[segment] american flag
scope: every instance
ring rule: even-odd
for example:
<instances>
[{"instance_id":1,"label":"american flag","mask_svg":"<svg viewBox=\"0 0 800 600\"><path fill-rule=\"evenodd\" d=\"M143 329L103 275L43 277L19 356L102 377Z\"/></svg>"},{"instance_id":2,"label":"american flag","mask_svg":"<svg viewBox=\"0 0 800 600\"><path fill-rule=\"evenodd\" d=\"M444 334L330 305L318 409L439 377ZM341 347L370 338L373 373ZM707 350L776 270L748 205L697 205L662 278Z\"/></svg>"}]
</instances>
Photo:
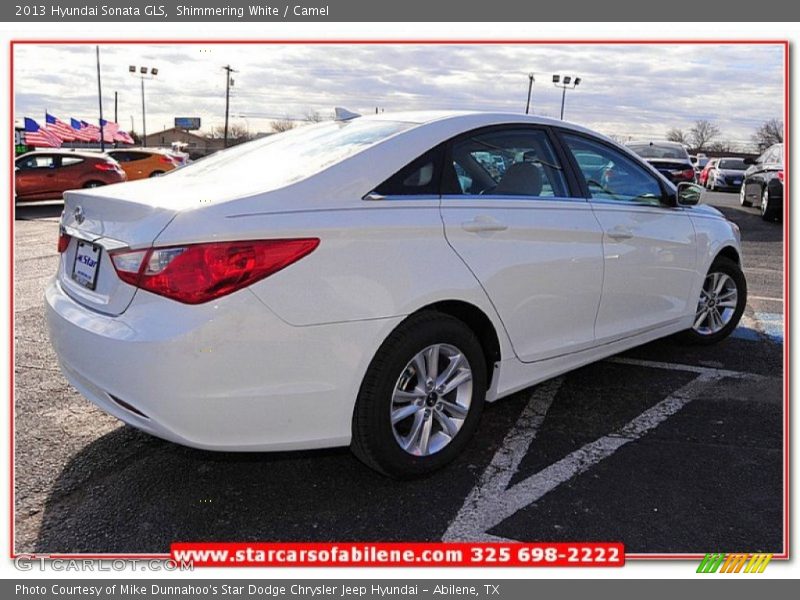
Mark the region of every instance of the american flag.
<instances>
[{"instance_id":1,"label":"american flag","mask_svg":"<svg viewBox=\"0 0 800 600\"><path fill-rule=\"evenodd\" d=\"M26 117L24 118L25 128L25 141L26 145L30 145L36 147L50 147L57 148L61 146L61 139L54 133L43 127L40 127L35 120Z\"/></svg>"},{"instance_id":2,"label":"american flag","mask_svg":"<svg viewBox=\"0 0 800 600\"><path fill-rule=\"evenodd\" d=\"M117 133L119 128L118 124L114 122L110 122L106 120L102 119L100 122L102 126L103 134L103 138L105 142L114 142L116 138L115 137Z\"/></svg>"},{"instance_id":3,"label":"american flag","mask_svg":"<svg viewBox=\"0 0 800 600\"><path fill-rule=\"evenodd\" d=\"M46 128L54 133L63 141L72 141L76 139L76 137L71 127L48 113L46 113Z\"/></svg>"},{"instance_id":4,"label":"american flag","mask_svg":"<svg viewBox=\"0 0 800 600\"><path fill-rule=\"evenodd\" d=\"M133 145L135 143L134 139L130 136L128 132L122 131L121 130L116 132L115 136L115 140L116 140L125 144Z\"/></svg>"},{"instance_id":5,"label":"american flag","mask_svg":"<svg viewBox=\"0 0 800 600\"><path fill-rule=\"evenodd\" d=\"M96 141L97 138L89 131L84 129L80 121L71 117L70 121L73 134L77 140L82 141L88 142L92 141Z\"/></svg>"},{"instance_id":6,"label":"american flag","mask_svg":"<svg viewBox=\"0 0 800 600\"><path fill-rule=\"evenodd\" d=\"M87 122L82 120L81 123L83 131L85 129L87 133L92 135L92 141L100 141L100 128Z\"/></svg>"}]
</instances>

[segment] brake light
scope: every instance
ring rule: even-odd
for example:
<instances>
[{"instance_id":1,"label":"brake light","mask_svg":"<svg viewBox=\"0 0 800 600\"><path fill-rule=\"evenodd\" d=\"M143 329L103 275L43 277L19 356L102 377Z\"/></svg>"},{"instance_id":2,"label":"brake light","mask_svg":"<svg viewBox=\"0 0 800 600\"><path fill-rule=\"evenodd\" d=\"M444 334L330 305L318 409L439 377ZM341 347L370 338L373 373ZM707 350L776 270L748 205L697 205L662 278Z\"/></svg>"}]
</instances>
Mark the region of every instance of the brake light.
<instances>
[{"instance_id":1,"label":"brake light","mask_svg":"<svg viewBox=\"0 0 800 600\"><path fill-rule=\"evenodd\" d=\"M695 173L693 168L683 170L682 174L683 178L688 179L694 179Z\"/></svg>"},{"instance_id":2,"label":"brake light","mask_svg":"<svg viewBox=\"0 0 800 600\"><path fill-rule=\"evenodd\" d=\"M172 165L172 166L176 166L176 162L170 157L166 155L161 155L160 158L160 162Z\"/></svg>"},{"instance_id":3,"label":"brake light","mask_svg":"<svg viewBox=\"0 0 800 600\"><path fill-rule=\"evenodd\" d=\"M94 164L95 168L101 171L114 171L118 170L116 163L104 162L99 162Z\"/></svg>"},{"instance_id":4,"label":"brake light","mask_svg":"<svg viewBox=\"0 0 800 600\"><path fill-rule=\"evenodd\" d=\"M59 254L64 253L68 247L69 243L71 239L71 236L67 234L63 228L60 228L58 242L57 246Z\"/></svg>"},{"instance_id":5,"label":"brake light","mask_svg":"<svg viewBox=\"0 0 800 600\"><path fill-rule=\"evenodd\" d=\"M318 238L218 242L126 252L118 252L110 254L115 269L122 280L141 289L187 304L200 304L226 295L250 285L275 273L299 260L314 251L320 243Z\"/></svg>"},{"instance_id":6,"label":"brake light","mask_svg":"<svg viewBox=\"0 0 800 600\"><path fill-rule=\"evenodd\" d=\"M784 181L784 171L782 170L777 172L777 176L779 180L783 183Z\"/></svg>"}]
</instances>

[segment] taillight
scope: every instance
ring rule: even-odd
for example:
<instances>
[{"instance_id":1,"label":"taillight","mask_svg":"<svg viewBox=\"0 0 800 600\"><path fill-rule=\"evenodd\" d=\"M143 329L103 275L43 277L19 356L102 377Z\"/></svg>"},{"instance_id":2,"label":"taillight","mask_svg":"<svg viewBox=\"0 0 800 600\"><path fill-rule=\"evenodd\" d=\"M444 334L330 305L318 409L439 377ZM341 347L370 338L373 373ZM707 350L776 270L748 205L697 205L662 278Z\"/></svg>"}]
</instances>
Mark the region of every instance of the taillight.
<instances>
[{"instance_id":1,"label":"taillight","mask_svg":"<svg viewBox=\"0 0 800 600\"><path fill-rule=\"evenodd\" d=\"M186 304L200 304L234 292L271 275L299 260L314 251L320 243L318 238L220 242L112 253L111 258L120 279L139 288Z\"/></svg>"},{"instance_id":2,"label":"taillight","mask_svg":"<svg viewBox=\"0 0 800 600\"><path fill-rule=\"evenodd\" d=\"M168 164L174 166L176 166L176 162L170 157L166 155L161 155L160 158L160 162Z\"/></svg>"},{"instance_id":3,"label":"taillight","mask_svg":"<svg viewBox=\"0 0 800 600\"><path fill-rule=\"evenodd\" d=\"M71 239L71 236L67 234L63 228L60 228L57 248L59 253L65 252L68 247L69 243Z\"/></svg>"},{"instance_id":4,"label":"taillight","mask_svg":"<svg viewBox=\"0 0 800 600\"><path fill-rule=\"evenodd\" d=\"M690 168L683 171L682 174L683 178L688 179L693 179L695 175L694 169Z\"/></svg>"},{"instance_id":5,"label":"taillight","mask_svg":"<svg viewBox=\"0 0 800 600\"><path fill-rule=\"evenodd\" d=\"M782 170L777 172L777 176L779 180L783 183L784 181L784 171Z\"/></svg>"},{"instance_id":6,"label":"taillight","mask_svg":"<svg viewBox=\"0 0 800 600\"><path fill-rule=\"evenodd\" d=\"M99 162L94 164L95 168L101 171L115 171L119 169L115 163L104 162Z\"/></svg>"}]
</instances>

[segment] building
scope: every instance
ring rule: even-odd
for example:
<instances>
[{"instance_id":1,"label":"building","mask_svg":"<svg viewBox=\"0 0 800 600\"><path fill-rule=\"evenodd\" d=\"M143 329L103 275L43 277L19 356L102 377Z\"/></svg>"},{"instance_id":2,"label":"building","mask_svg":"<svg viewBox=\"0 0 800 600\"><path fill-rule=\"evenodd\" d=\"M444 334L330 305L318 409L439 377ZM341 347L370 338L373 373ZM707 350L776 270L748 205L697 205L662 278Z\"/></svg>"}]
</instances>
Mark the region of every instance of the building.
<instances>
[{"instance_id":1,"label":"building","mask_svg":"<svg viewBox=\"0 0 800 600\"><path fill-rule=\"evenodd\" d=\"M145 146L154 148L157 147L170 148L175 143L186 144L185 151L194 159L207 155L222 149L224 146L224 140L220 138L210 138L192 133L187 130L173 127L159 132L147 134L145 141Z\"/></svg>"}]
</instances>

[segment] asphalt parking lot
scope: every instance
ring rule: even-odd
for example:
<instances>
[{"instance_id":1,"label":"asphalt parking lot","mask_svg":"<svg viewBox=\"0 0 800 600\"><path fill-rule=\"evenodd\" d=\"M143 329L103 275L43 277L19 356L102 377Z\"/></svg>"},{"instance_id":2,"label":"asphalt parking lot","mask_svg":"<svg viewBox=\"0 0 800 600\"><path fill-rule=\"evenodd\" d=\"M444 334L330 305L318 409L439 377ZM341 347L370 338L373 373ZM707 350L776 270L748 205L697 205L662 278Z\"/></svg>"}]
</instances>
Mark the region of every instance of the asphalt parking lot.
<instances>
[{"instance_id":1,"label":"asphalt parking lot","mask_svg":"<svg viewBox=\"0 0 800 600\"><path fill-rule=\"evenodd\" d=\"M744 319L732 337L715 347L688 347L668 338L571 373L489 406L470 448L454 465L425 480L399 483L377 475L357 461L347 449L273 454L212 453L184 448L145 435L103 414L69 387L59 371L44 328L42 293L57 264L58 202L18 208L15 226L15 551L43 553L166 553L172 540L268 541L605 540L625 542L628 553L783 552L783 236L780 224L763 222L754 209L739 208L737 194L707 193L703 198L741 226L750 299Z\"/></svg>"}]
</instances>

